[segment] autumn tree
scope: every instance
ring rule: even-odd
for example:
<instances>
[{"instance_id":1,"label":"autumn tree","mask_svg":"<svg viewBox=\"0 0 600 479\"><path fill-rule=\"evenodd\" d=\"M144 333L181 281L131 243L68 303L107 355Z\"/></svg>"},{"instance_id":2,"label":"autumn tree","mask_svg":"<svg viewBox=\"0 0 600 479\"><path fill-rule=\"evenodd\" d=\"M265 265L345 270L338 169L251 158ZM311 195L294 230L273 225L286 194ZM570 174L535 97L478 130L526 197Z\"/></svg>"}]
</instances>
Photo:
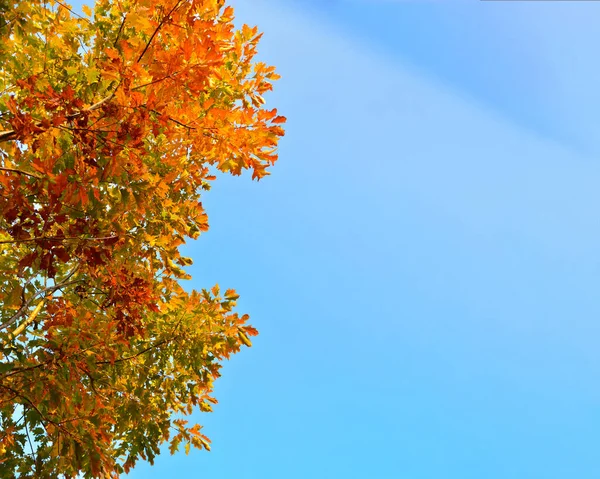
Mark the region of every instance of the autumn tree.
<instances>
[{"instance_id":1,"label":"autumn tree","mask_svg":"<svg viewBox=\"0 0 600 479\"><path fill-rule=\"evenodd\" d=\"M179 281L190 278L183 268L193 261L180 255L179 246L209 228L200 197L220 171L238 175L247 169L259 180L277 159L276 148L285 118L266 108L263 95L277 78L273 68L254 59L260 35L255 27L234 28L232 8L220 0L100 0L80 16L67 3L56 0L0 0L0 317L0 477L116 477L129 470L139 459L152 461L165 441L173 453L181 445L210 449L200 427L181 419L196 409L211 411L213 381L219 376L220 362L239 350L257 332L233 310L237 296L233 290L185 291Z\"/></svg>"}]
</instances>

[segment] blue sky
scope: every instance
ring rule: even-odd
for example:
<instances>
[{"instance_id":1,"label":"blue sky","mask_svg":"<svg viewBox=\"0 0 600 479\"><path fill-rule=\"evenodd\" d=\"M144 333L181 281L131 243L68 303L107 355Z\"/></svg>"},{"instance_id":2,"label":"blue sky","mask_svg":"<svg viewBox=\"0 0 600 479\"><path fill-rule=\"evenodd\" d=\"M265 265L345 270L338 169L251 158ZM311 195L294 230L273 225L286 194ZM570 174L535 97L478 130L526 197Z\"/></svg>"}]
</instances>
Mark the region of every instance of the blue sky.
<instances>
[{"instance_id":1,"label":"blue sky","mask_svg":"<svg viewBox=\"0 0 600 479\"><path fill-rule=\"evenodd\" d=\"M239 310L250 314L261 333L253 345L227 363L215 391L220 402L214 413L194 415L213 442L213 451L160 456L153 467L141 463L128 477L155 477L407 479L600 479L600 300L600 196L598 59L600 2L427 2L318 0L236 0L238 21L258 25L265 34L260 54L284 76L267 100L290 119L272 176L258 183L242 178L221 177L205 200L212 229L187 249L195 259L191 287L235 287L241 295Z\"/></svg>"}]
</instances>

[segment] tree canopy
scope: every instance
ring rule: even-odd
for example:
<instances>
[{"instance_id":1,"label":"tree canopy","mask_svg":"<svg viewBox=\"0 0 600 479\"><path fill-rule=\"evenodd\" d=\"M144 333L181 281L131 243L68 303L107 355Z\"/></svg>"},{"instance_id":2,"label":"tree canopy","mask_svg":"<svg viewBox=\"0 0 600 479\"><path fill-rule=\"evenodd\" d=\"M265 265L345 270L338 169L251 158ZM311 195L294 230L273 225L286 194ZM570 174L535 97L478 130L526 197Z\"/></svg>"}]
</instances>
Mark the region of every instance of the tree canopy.
<instances>
[{"instance_id":1,"label":"tree canopy","mask_svg":"<svg viewBox=\"0 0 600 479\"><path fill-rule=\"evenodd\" d=\"M264 177L277 158L276 150L285 118L266 106L263 97L277 78L274 68L254 59L260 35L257 28L233 26L233 9L222 0L99 0L80 15L64 2L56 0L0 0L0 331L0 477L117 477L141 459L152 462L165 441L174 453L180 445L209 449L209 439L183 418L194 410L211 411L213 382L219 375L221 361L241 349L257 331L248 324L248 316L234 312L236 292L211 289L187 292L179 282L190 277L183 268L193 261L180 255L179 246L209 228L200 197L220 171L236 175L250 169L255 180Z\"/></svg>"}]
</instances>

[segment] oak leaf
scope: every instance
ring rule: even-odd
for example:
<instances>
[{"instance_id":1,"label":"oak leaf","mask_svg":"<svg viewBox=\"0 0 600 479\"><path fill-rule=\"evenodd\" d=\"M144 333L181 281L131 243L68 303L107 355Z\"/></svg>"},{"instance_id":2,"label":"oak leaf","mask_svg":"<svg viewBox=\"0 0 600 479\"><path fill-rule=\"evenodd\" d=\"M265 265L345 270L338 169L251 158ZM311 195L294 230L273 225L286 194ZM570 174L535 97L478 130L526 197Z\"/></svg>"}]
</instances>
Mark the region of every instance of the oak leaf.
<instances>
[{"instance_id":1,"label":"oak leaf","mask_svg":"<svg viewBox=\"0 0 600 479\"><path fill-rule=\"evenodd\" d=\"M210 440L180 417L196 410L209 411L216 400L211 395L223 361L240 350L258 332L248 324L249 316L234 313L237 292L228 288L222 297L218 286L198 292L185 290L179 281L190 277L184 268L193 262L180 254L179 247L208 229L208 219L200 198L220 173L240 174L248 170L257 180L266 176L277 159L276 149L285 118L266 106L266 95L278 77L273 68L255 60L260 34L256 27L234 28L234 10L222 0L98 0L79 15L64 1L6 0L0 7L0 304L0 479L16 477L117 477L142 460L152 462L165 442L174 453L180 445L210 450Z\"/></svg>"}]
</instances>

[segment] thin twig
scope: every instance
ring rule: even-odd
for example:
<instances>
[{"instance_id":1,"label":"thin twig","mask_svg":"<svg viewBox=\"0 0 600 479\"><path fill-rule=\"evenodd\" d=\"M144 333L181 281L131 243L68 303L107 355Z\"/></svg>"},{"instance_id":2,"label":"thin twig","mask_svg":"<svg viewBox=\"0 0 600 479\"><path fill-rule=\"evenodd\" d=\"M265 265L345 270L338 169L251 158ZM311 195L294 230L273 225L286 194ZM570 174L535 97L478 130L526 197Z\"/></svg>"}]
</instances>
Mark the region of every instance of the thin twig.
<instances>
[{"instance_id":1,"label":"thin twig","mask_svg":"<svg viewBox=\"0 0 600 479\"><path fill-rule=\"evenodd\" d=\"M151 350L170 342L176 339L176 337L170 337L172 338L165 339L151 345L135 354L117 359L112 361L109 360L99 361L95 363L99 365L102 364L110 364L117 363L130 360L140 356Z\"/></svg>"},{"instance_id":2,"label":"thin twig","mask_svg":"<svg viewBox=\"0 0 600 479\"><path fill-rule=\"evenodd\" d=\"M105 103L109 101L113 98L115 94L113 93L92 105L88 107L73 113L66 115L66 119L69 120L73 119L83 114L88 112L93 111L99 108ZM10 130L0 131L0 142L10 141L17 138L17 130ZM42 122L39 122L34 125L37 127L41 127Z\"/></svg>"},{"instance_id":3,"label":"thin twig","mask_svg":"<svg viewBox=\"0 0 600 479\"><path fill-rule=\"evenodd\" d=\"M152 41L164 24L181 4L183 0L178 0L177 2L168 14L161 20L159 24L154 31L137 60L137 63L139 63L147 51Z\"/></svg>"},{"instance_id":4,"label":"thin twig","mask_svg":"<svg viewBox=\"0 0 600 479\"><path fill-rule=\"evenodd\" d=\"M126 13L119 28L117 35L114 41L113 46L116 47L117 43L123 28L127 17L127 13Z\"/></svg>"},{"instance_id":5,"label":"thin twig","mask_svg":"<svg viewBox=\"0 0 600 479\"><path fill-rule=\"evenodd\" d=\"M116 363L130 360L140 356L151 350L163 345L171 342L180 339L180 335L174 335L175 331L179 328L184 317L184 312L179 317L177 322L172 329L170 333L171 335L169 338L161 340L147 347L133 355L124 357L111 361L99 361L95 364L112 364Z\"/></svg>"},{"instance_id":6,"label":"thin twig","mask_svg":"<svg viewBox=\"0 0 600 479\"><path fill-rule=\"evenodd\" d=\"M66 9L72 14L77 17L86 21L91 24L90 20L87 18L73 11L68 5L64 4L58 0L56 0L56 4L57 3L61 6Z\"/></svg>"},{"instance_id":7,"label":"thin twig","mask_svg":"<svg viewBox=\"0 0 600 479\"><path fill-rule=\"evenodd\" d=\"M4 380L9 377L28 371L36 369L42 367L46 366L52 363L56 359L52 356L51 358L41 363L34 365L26 367L20 368L15 368L11 370L7 373L0 377L0 380Z\"/></svg>"},{"instance_id":8,"label":"thin twig","mask_svg":"<svg viewBox=\"0 0 600 479\"><path fill-rule=\"evenodd\" d=\"M25 367L20 367L14 368L0 377L0 382L4 380L9 377L19 374L46 366L56 361L56 357L52 357L40 363L31 366ZM99 342L94 343L88 347L81 350L77 353L72 355L71 357L75 358L80 356L99 345L102 342L98 341Z\"/></svg>"},{"instance_id":9,"label":"thin twig","mask_svg":"<svg viewBox=\"0 0 600 479\"><path fill-rule=\"evenodd\" d=\"M60 427L60 425L54 421L45 417L41 412L37 406L27 397L18 391L6 385L0 384L0 388L10 391L18 397L22 399L34 409L39 415L41 419L41 424L48 433L45 421L53 424L56 426Z\"/></svg>"},{"instance_id":10,"label":"thin twig","mask_svg":"<svg viewBox=\"0 0 600 479\"><path fill-rule=\"evenodd\" d=\"M0 324L0 331L15 323L21 316L23 316L29 307L39 295L48 292L53 292L64 287L68 285L73 284L80 282L80 280L74 281L68 281L78 269L77 265L60 283L50 287L46 287L38 291L31 296L11 318L2 324Z\"/></svg>"},{"instance_id":11,"label":"thin twig","mask_svg":"<svg viewBox=\"0 0 600 479\"><path fill-rule=\"evenodd\" d=\"M27 419L24 414L25 419L24 422L26 434L29 444L31 451L32 456L34 456L36 463L37 461L37 455L32 443L30 436L28 427L27 423Z\"/></svg>"}]
</instances>

